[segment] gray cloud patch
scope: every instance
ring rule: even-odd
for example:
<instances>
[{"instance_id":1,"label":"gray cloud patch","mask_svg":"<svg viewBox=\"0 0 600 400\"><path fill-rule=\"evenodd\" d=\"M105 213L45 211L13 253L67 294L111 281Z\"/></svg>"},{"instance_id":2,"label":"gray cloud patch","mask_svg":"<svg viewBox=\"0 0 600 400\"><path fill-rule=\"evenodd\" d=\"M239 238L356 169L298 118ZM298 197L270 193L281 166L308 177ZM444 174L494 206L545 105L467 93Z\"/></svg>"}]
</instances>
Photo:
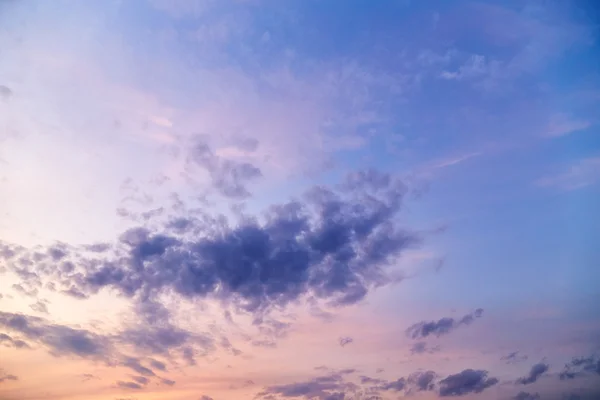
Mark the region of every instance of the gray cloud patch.
<instances>
[{"instance_id":1,"label":"gray cloud patch","mask_svg":"<svg viewBox=\"0 0 600 400\"><path fill-rule=\"evenodd\" d=\"M505 356L501 357L501 360L506 362L508 364L513 364L527 360L529 358L525 355L521 355L519 351L515 351L510 353Z\"/></svg>"},{"instance_id":2,"label":"gray cloud patch","mask_svg":"<svg viewBox=\"0 0 600 400\"><path fill-rule=\"evenodd\" d=\"M51 353L58 356L63 355L79 356L79 357L102 360L106 360L111 351L109 341L105 338L88 331L50 323L41 318L4 312L0 312L0 326L18 333L33 341L41 343L48 347Z\"/></svg>"},{"instance_id":3,"label":"gray cloud patch","mask_svg":"<svg viewBox=\"0 0 600 400\"><path fill-rule=\"evenodd\" d=\"M128 389L137 390L142 389L142 385L139 384L134 382L126 381L118 381L117 384L117 386L121 388Z\"/></svg>"},{"instance_id":4,"label":"gray cloud patch","mask_svg":"<svg viewBox=\"0 0 600 400\"><path fill-rule=\"evenodd\" d=\"M196 165L206 170L209 174L212 185L221 195L228 198L239 199L248 198L250 194L246 187L246 183L257 179L262 176L260 169L247 162L238 162L222 158L215 154L207 143L198 139L191 149L187 160L188 164Z\"/></svg>"},{"instance_id":5,"label":"gray cloud patch","mask_svg":"<svg viewBox=\"0 0 600 400\"><path fill-rule=\"evenodd\" d=\"M9 381L14 381L18 380L18 377L14 375L10 374L8 374L2 369L0 369L0 383L1 383Z\"/></svg>"},{"instance_id":6,"label":"gray cloud patch","mask_svg":"<svg viewBox=\"0 0 600 400\"><path fill-rule=\"evenodd\" d=\"M15 339L11 337L11 336L4 333L0 333L0 344L1 344L7 347L12 347L21 349L24 348L30 348L30 346L24 341L19 339Z\"/></svg>"},{"instance_id":7,"label":"gray cloud patch","mask_svg":"<svg viewBox=\"0 0 600 400\"><path fill-rule=\"evenodd\" d=\"M439 394L441 397L454 396L460 396L472 393L479 393L492 386L498 383L498 379L488 377L488 372L483 370L466 369L459 373L450 375L439 382Z\"/></svg>"},{"instance_id":8,"label":"gray cloud patch","mask_svg":"<svg viewBox=\"0 0 600 400\"><path fill-rule=\"evenodd\" d=\"M522 391L518 393L512 398L515 400L538 400L541 398L540 397L539 393L531 393Z\"/></svg>"},{"instance_id":9,"label":"gray cloud patch","mask_svg":"<svg viewBox=\"0 0 600 400\"><path fill-rule=\"evenodd\" d=\"M406 331L407 336L413 339L425 338L431 335L438 337L449 333L453 330L462 325L469 325L476 319L481 317L483 313L483 309L479 308L473 312L464 316L460 319L456 319L449 317L443 318L437 321L422 321L411 326Z\"/></svg>"},{"instance_id":10,"label":"gray cloud patch","mask_svg":"<svg viewBox=\"0 0 600 400\"><path fill-rule=\"evenodd\" d=\"M419 354L424 354L428 353L431 354L440 351L440 347L439 346L431 347L427 347L427 343L425 342L415 342L411 347L410 351L412 355Z\"/></svg>"},{"instance_id":11,"label":"gray cloud patch","mask_svg":"<svg viewBox=\"0 0 600 400\"><path fill-rule=\"evenodd\" d=\"M9 100L13 93L12 90L8 87L4 85L0 85L0 99L5 100Z\"/></svg>"}]
</instances>

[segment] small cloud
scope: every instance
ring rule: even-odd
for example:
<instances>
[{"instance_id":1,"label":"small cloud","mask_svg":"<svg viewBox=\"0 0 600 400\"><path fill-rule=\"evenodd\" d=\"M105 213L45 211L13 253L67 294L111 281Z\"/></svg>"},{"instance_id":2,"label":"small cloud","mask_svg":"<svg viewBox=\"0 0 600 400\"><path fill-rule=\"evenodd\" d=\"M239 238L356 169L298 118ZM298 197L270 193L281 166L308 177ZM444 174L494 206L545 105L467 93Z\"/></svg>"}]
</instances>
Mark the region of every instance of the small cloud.
<instances>
[{"instance_id":1,"label":"small cloud","mask_svg":"<svg viewBox=\"0 0 600 400\"><path fill-rule=\"evenodd\" d=\"M596 184L600 181L600 157L593 157L577 161L573 164L565 171L561 173L544 177L538 180L536 184L541 187L551 187L567 191L575 190Z\"/></svg>"},{"instance_id":2,"label":"small cloud","mask_svg":"<svg viewBox=\"0 0 600 400\"><path fill-rule=\"evenodd\" d=\"M36 303L30 305L30 308L34 311L45 314L49 314L49 312L45 302L41 301L37 301Z\"/></svg>"},{"instance_id":3,"label":"small cloud","mask_svg":"<svg viewBox=\"0 0 600 400\"><path fill-rule=\"evenodd\" d=\"M352 343L353 342L353 338L349 337L340 337L338 341L340 346L343 347L344 347L347 345Z\"/></svg>"},{"instance_id":4,"label":"small cloud","mask_svg":"<svg viewBox=\"0 0 600 400\"><path fill-rule=\"evenodd\" d=\"M529 358L525 355L520 354L519 351L514 351L505 356L501 357L501 360L506 362L508 364L513 364L524 361L528 359Z\"/></svg>"},{"instance_id":5,"label":"small cloud","mask_svg":"<svg viewBox=\"0 0 600 400\"><path fill-rule=\"evenodd\" d=\"M418 342L414 344L413 345L410 350L411 354L415 355L416 354L430 354L441 351L440 350L440 346L436 346L432 348L427 346L426 342Z\"/></svg>"},{"instance_id":6,"label":"small cloud","mask_svg":"<svg viewBox=\"0 0 600 400\"><path fill-rule=\"evenodd\" d=\"M142 385L146 385L149 381L149 379L145 377L141 376L134 376L130 377L136 382Z\"/></svg>"},{"instance_id":7,"label":"small cloud","mask_svg":"<svg viewBox=\"0 0 600 400\"><path fill-rule=\"evenodd\" d=\"M480 318L483 313L483 309L478 309L473 312L464 316L459 320L449 317L443 318L437 321L422 321L411 326L406 331L407 336L413 339L424 338L428 336L433 335L438 337L447 334L462 325L469 325L476 319Z\"/></svg>"},{"instance_id":8,"label":"small cloud","mask_svg":"<svg viewBox=\"0 0 600 400\"><path fill-rule=\"evenodd\" d=\"M440 75L441 78L449 80L456 80L471 79L480 77L487 73L489 67L487 65L485 56L481 55L474 54L468 58L464 64L455 71L443 71Z\"/></svg>"},{"instance_id":9,"label":"small cloud","mask_svg":"<svg viewBox=\"0 0 600 400\"><path fill-rule=\"evenodd\" d=\"M0 383L3 383L9 381L17 381L18 379L18 377L17 376L5 373L5 371L1 369L0 370Z\"/></svg>"},{"instance_id":10,"label":"small cloud","mask_svg":"<svg viewBox=\"0 0 600 400\"><path fill-rule=\"evenodd\" d=\"M118 381L117 384L117 386L121 388L128 389L137 390L142 389L142 386L141 385L134 382L124 381Z\"/></svg>"},{"instance_id":11,"label":"small cloud","mask_svg":"<svg viewBox=\"0 0 600 400\"><path fill-rule=\"evenodd\" d=\"M459 373L447 377L439 382L439 394L441 397L452 396L460 396L472 393L479 393L492 386L498 383L498 378L488 378L488 371L480 370L466 369Z\"/></svg>"},{"instance_id":12,"label":"small cloud","mask_svg":"<svg viewBox=\"0 0 600 400\"><path fill-rule=\"evenodd\" d=\"M527 376L517 379L516 383L518 384L527 385L536 382L541 375L548 371L549 365L545 363L539 363L532 366Z\"/></svg>"},{"instance_id":13,"label":"small cloud","mask_svg":"<svg viewBox=\"0 0 600 400\"><path fill-rule=\"evenodd\" d=\"M575 119L565 114L558 114L553 116L550 121L544 132L544 136L549 137L560 137L589 128L592 125L590 121L585 120Z\"/></svg>"},{"instance_id":14,"label":"small cloud","mask_svg":"<svg viewBox=\"0 0 600 400\"><path fill-rule=\"evenodd\" d=\"M540 397L539 393L531 393L522 391L513 397L514 400L538 400L541 398Z\"/></svg>"}]
</instances>

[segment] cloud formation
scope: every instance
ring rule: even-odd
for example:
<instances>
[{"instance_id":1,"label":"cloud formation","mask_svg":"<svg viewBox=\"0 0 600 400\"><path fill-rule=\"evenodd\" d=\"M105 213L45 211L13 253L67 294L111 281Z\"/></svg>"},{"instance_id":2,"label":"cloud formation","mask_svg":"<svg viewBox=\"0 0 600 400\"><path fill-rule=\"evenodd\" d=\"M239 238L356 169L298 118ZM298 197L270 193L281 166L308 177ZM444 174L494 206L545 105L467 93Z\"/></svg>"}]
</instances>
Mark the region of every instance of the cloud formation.
<instances>
[{"instance_id":1,"label":"cloud formation","mask_svg":"<svg viewBox=\"0 0 600 400\"><path fill-rule=\"evenodd\" d=\"M431 335L438 337L449 333L455 329L463 325L469 325L476 319L481 317L483 313L483 309L479 308L474 311L474 312L467 314L458 320L450 317L446 317L436 321L422 321L413 325L406 329L406 335L413 339L418 339L425 338Z\"/></svg>"},{"instance_id":2,"label":"cloud formation","mask_svg":"<svg viewBox=\"0 0 600 400\"><path fill-rule=\"evenodd\" d=\"M255 218L244 219L231 228L223 218L212 218L205 215L200 223L201 235L177 235L166 230L154 232L142 227L126 230L114 248L116 258L102 252L89 259L85 254L73 254L67 268L54 268L50 262L41 271L51 276L61 275L61 281L65 287L89 295L103 288L113 288L128 297L137 297L139 301L146 302L161 291L170 290L186 298L215 298L234 303L241 310L255 313L286 305L309 295L335 306L353 304L363 299L370 289L390 282L384 268L399 256L404 250L420 242L418 236L399 227L395 219L400 210L405 188L400 180L384 173L368 171L351 175L339 188L314 187L298 200L270 207L261 222ZM153 345L147 335L140 336L130 331L130 341L151 349ZM31 272L8 259L12 268L25 275ZM49 258L42 255L38 265ZM31 256L24 253L19 260Z\"/></svg>"}]
</instances>

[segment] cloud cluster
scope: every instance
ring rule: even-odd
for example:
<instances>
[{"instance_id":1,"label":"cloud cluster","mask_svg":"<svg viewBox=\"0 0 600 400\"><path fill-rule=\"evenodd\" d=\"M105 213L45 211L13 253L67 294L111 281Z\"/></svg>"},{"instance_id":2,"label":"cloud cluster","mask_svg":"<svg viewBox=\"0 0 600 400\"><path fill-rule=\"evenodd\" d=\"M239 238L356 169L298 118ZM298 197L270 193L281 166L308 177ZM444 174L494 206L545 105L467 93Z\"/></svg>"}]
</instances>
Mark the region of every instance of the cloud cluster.
<instances>
[{"instance_id":1,"label":"cloud cluster","mask_svg":"<svg viewBox=\"0 0 600 400\"><path fill-rule=\"evenodd\" d=\"M387 393L406 396L413 395L419 392L432 392L437 390L437 394L442 397L449 396L459 396L471 393L479 393L499 382L496 378L488 378L487 371L469 369L437 381L438 375L433 371L418 371L411 374L407 377L402 377L395 380L388 380L364 376L360 376L357 384L353 379L349 379L349 375L354 374L354 370L332 372L309 380L289 384L266 387L263 391L257 394L258 398L268 399L283 398L293 398L327 400L336 399L380 399Z\"/></svg>"},{"instance_id":2,"label":"cloud cluster","mask_svg":"<svg viewBox=\"0 0 600 400\"><path fill-rule=\"evenodd\" d=\"M476 319L481 317L483 313L483 309L479 308L457 320L451 317L446 317L436 321L422 321L411 326L406 331L407 336L413 339L418 339L425 338L431 335L438 337L449 333L453 330L463 325L469 325Z\"/></svg>"},{"instance_id":3,"label":"cloud cluster","mask_svg":"<svg viewBox=\"0 0 600 400\"><path fill-rule=\"evenodd\" d=\"M202 233L179 234L164 227L156 232L140 227L127 230L110 250L92 253L66 246L60 251L24 251L19 255L8 245L5 258L15 273L35 289L44 278L65 293L79 293L79 297L88 296L104 288L110 288L128 297L134 297L141 303L146 303L164 290L189 298L215 298L235 304L238 310L255 313L265 312L275 307L282 307L308 296L323 300L334 306L353 304L363 299L370 289L390 282L384 268L395 260L405 249L420 242L418 236L399 227L396 218L401 206L405 188L401 181L387 174L373 171L352 174L341 186L330 188L318 186L306 192L301 199L270 207L261 219L245 216L234 226L230 226L224 216L195 218L186 221ZM139 342L151 348L153 344L138 335ZM137 341L135 332L131 332L131 341Z\"/></svg>"},{"instance_id":4,"label":"cloud cluster","mask_svg":"<svg viewBox=\"0 0 600 400\"><path fill-rule=\"evenodd\" d=\"M565 365L564 369L560 372L559 377L562 380L568 380L583 376L587 374L593 374L600 375L600 357L593 355L586 357L579 357L573 358L570 362Z\"/></svg>"}]
</instances>

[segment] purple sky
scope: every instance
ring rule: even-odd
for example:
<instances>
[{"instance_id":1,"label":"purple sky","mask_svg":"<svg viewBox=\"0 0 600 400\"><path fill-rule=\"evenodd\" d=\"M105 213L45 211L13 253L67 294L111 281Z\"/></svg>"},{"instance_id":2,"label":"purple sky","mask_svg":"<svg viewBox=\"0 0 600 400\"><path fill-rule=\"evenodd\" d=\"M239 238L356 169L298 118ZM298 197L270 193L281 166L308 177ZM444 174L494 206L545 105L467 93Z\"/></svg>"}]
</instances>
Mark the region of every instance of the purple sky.
<instances>
[{"instance_id":1,"label":"purple sky","mask_svg":"<svg viewBox=\"0 0 600 400\"><path fill-rule=\"evenodd\" d=\"M469 399L597 399L600 395L600 246L600 141L599 6L594 1L238 0L0 0L0 399L322 400L431 399L450 397Z\"/></svg>"}]
</instances>

